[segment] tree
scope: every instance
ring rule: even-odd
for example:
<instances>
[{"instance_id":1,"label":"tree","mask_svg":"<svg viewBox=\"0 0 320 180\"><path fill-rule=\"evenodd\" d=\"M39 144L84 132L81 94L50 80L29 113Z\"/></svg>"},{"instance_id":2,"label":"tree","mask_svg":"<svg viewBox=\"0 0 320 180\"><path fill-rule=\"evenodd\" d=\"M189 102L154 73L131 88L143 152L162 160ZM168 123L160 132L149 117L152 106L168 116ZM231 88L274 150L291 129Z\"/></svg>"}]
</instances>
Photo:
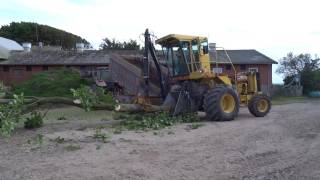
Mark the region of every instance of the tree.
<instances>
[{"instance_id":1,"label":"tree","mask_svg":"<svg viewBox=\"0 0 320 180\"><path fill-rule=\"evenodd\" d=\"M105 50L106 49L123 49L122 43L120 42L115 40L114 38L111 40L107 38L104 38L102 43L100 44L100 48Z\"/></svg>"},{"instance_id":2,"label":"tree","mask_svg":"<svg viewBox=\"0 0 320 180\"><path fill-rule=\"evenodd\" d=\"M283 57L280 61L280 65L276 71L278 73L284 74L285 78L284 79L285 84L286 84L290 83L293 79L295 75L300 75L301 79L300 79L304 94L306 94L314 90L320 90L320 71L319 67L320 59L316 57L312 58L310 54L305 54L293 55L293 53L288 53L286 57Z\"/></svg>"},{"instance_id":3,"label":"tree","mask_svg":"<svg viewBox=\"0 0 320 180\"><path fill-rule=\"evenodd\" d=\"M57 29L53 27L48 26L35 23L27 22L13 22L8 25L1 26L0 31L0 36L3 37L14 40L20 43L26 42L30 42L35 45L39 42L43 42L46 45L57 46L61 46L65 49L71 49L75 48L75 43L84 43L86 47L91 47L90 43L86 40L81 37L65 31Z\"/></svg>"},{"instance_id":4,"label":"tree","mask_svg":"<svg viewBox=\"0 0 320 180\"><path fill-rule=\"evenodd\" d=\"M137 45L139 44L135 41L137 40L133 40L131 38L129 42L123 42L123 47L124 49L135 50L139 50L140 49L140 45Z\"/></svg>"},{"instance_id":5,"label":"tree","mask_svg":"<svg viewBox=\"0 0 320 180\"><path fill-rule=\"evenodd\" d=\"M104 38L102 43L100 45L100 49L107 50L107 49L112 50L138 50L140 49L140 45L134 40L130 39L130 41L126 42L127 41L121 42L119 41L114 38L111 40L107 38Z\"/></svg>"},{"instance_id":6,"label":"tree","mask_svg":"<svg viewBox=\"0 0 320 180\"><path fill-rule=\"evenodd\" d=\"M276 71L278 73L284 74L286 76L284 77L292 76L297 74L301 74L304 71L313 71L318 69L320 60L319 58L312 59L311 55L309 54L305 54L293 55L293 53L289 52L286 57L284 57L279 61L280 65Z\"/></svg>"}]
</instances>

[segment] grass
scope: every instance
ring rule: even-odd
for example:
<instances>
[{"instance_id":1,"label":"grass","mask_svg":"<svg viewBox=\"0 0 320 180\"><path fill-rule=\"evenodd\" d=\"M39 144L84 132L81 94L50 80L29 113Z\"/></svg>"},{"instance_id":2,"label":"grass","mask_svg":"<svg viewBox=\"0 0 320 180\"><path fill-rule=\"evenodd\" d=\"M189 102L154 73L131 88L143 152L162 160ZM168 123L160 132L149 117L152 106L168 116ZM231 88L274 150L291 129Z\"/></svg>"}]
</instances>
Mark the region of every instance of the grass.
<instances>
[{"instance_id":1,"label":"grass","mask_svg":"<svg viewBox=\"0 0 320 180\"><path fill-rule=\"evenodd\" d=\"M101 140L103 143L107 143L111 137L111 135L106 133L102 131L102 128L96 128L93 137L95 139Z\"/></svg>"},{"instance_id":2,"label":"grass","mask_svg":"<svg viewBox=\"0 0 320 180\"><path fill-rule=\"evenodd\" d=\"M70 144L66 146L65 145L65 149L68 151L74 151L82 149L80 148L82 147L78 144Z\"/></svg>"},{"instance_id":3,"label":"grass","mask_svg":"<svg viewBox=\"0 0 320 180\"><path fill-rule=\"evenodd\" d=\"M198 129L200 127L204 126L204 124L198 123L192 123L190 126L191 129Z\"/></svg>"},{"instance_id":4,"label":"grass","mask_svg":"<svg viewBox=\"0 0 320 180\"><path fill-rule=\"evenodd\" d=\"M89 121L87 122L94 121L99 121L103 119L112 119L112 115L110 111L102 110L95 111L91 111L87 112L80 108L76 107L68 106L67 106L60 108L56 108L52 109L49 111L48 112L44 120L45 120L46 123L61 121L65 120L72 121Z\"/></svg>"},{"instance_id":5,"label":"grass","mask_svg":"<svg viewBox=\"0 0 320 180\"><path fill-rule=\"evenodd\" d=\"M306 102L314 99L312 98L311 98L304 96L291 97L281 96L275 96L277 97L272 97L272 101L271 99L272 105L280 105L284 104L297 103Z\"/></svg>"},{"instance_id":6,"label":"grass","mask_svg":"<svg viewBox=\"0 0 320 180\"><path fill-rule=\"evenodd\" d=\"M28 144L31 146L31 150L33 150L41 148L43 146L45 139L44 141L44 136L41 134L37 134L36 136L32 138L27 140L27 144Z\"/></svg>"}]
</instances>

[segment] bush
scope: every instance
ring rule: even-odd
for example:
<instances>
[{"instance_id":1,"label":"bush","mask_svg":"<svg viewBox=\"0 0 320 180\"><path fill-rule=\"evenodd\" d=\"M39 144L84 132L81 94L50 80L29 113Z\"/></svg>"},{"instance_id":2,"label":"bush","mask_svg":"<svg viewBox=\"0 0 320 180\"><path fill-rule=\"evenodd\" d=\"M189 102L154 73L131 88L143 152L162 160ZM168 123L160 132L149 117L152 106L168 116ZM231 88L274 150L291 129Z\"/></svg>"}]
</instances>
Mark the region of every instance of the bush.
<instances>
[{"instance_id":1,"label":"bush","mask_svg":"<svg viewBox=\"0 0 320 180\"><path fill-rule=\"evenodd\" d=\"M63 68L61 69L53 70L42 72L35 74L32 78L21 84L17 85L13 87L13 91L15 94L19 94L23 92L25 96L53 97L52 96L68 97L72 97L72 93L70 91L71 88L78 88L82 85L85 85L89 83L85 79L81 78L80 74L78 71L71 69Z\"/></svg>"},{"instance_id":2,"label":"bush","mask_svg":"<svg viewBox=\"0 0 320 180\"><path fill-rule=\"evenodd\" d=\"M43 124L43 115L39 112L33 111L35 112L32 112L30 117L27 117L25 122L24 123L24 127L27 129L32 129L41 127Z\"/></svg>"},{"instance_id":3,"label":"bush","mask_svg":"<svg viewBox=\"0 0 320 180\"><path fill-rule=\"evenodd\" d=\"M20 121L21 117L22 107L24 103L24 97L23 93L20 95L13 95L13 100L7 104L0 104L0 135L7 137L9 137L19 121Z\"/></svg>"},{"instance_id":4,"label":"bush","mask_svg":"<svg viewBox=\"0 0 320 180\"><path fill-rule=\"evenodd\" d=\"M303 87L303 91L305 95L309 94L309 92L314 91L319 91L320 89L320 70L315 70L317 71L306 71L301 73L301 83Z\"/></svg>"},{"instance_id":5,"label":"bush","mask_svg":"<svg viewBox=\"0 0 320 180\"><path fill-rule=\"evenodd\" d=\"M158 112L156 113L146 114L142 116L136 116L131 119L128 119L120 123L120 127L123 127L124 129L131 130L145 130L143 131L152 130L156 130L163 129L163 128L171 126L178 123L186 123L199 122L200 120L196 115L196 114L191 113L178 116L174 116L174 117L165 112Z\"/></svg>"},{"instance_id":6,"label":"bush","mask_svg":"<svg viewBox=\"0 0 320 180\"><path fill-rule=\"evenodd\" d=\"M73 98L79 100L82 106L86 111L90 111L93 105L96 104L105 104L114 106L116 103L116 102L113 97L110 93L105 93L105 92L102 88L98 88L96 93L91 90L90 87L82 85L80 88L74 89L70 89L73 95Z\"/></svg>"},{"instance_id":7,"label":"bush","mask_svg":"<svg viewBox=\"0 0 320 180\"><path fill-rule=\"evenodd\" d=\"M96 92L97 100L98 102L112 105L116 105L116 102L114 98L111 93L104 90L103 88L99 87L98 87L96 91L98 92Z\"/></svg>"}]
</instances>

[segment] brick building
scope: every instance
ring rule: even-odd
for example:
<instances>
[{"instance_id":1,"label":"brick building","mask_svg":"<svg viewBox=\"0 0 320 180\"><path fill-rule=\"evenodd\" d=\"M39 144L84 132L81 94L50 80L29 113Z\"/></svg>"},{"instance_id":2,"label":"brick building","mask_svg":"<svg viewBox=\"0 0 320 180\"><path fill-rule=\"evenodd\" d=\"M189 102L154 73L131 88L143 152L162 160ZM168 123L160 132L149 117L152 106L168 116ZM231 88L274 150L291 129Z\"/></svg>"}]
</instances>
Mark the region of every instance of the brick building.
<instances>
[{"instance_id":1,"label":"brick building","mask_svg":"<svg viewBox=\"0 0 320 180\"><path fill-rule=\"evenodd\" d=\"M106 68L109 66L109 55L103 52L99 51L85 51L81 52L71 51L61 51L43 50L37 49L39 50L32 50L32 52L12 52L9 58L4 60L0 60L0 81L4 82L5 84L10 85L20 83L28 79L34 74L40 72L62 67L78 69L83 76L89 76L96 72L97 68L101 67Z\"/></svg>"},{"instance_id":2,"label":"brick building","mask_svg":"<svg viewBox=\"0 0 320 180\"><path fill-rule=\"evenodd\" d=\"M260 80L261 90L265 93L270 93L272 86L272 64L276 64L278 63L265 55L255 50L225 50L227 51L219 50L215 52L210 52L211 63L211 67L215 69L215 71L227 74L230 76L234 76L234 71L230 63L229 58L231 59L234 66L236 70L236 73L251 71L259 72L260 76Z\"/></svg>"}]
</instances>

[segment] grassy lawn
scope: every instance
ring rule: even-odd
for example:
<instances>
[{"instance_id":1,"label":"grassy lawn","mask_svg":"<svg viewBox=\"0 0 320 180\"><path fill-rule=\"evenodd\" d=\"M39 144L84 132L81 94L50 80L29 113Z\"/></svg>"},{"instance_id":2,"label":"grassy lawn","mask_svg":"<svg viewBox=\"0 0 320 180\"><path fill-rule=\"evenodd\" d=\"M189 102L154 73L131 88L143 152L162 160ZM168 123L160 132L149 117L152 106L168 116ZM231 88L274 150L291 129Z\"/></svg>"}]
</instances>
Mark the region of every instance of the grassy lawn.
<instances>
[{"instance_id":1,"label":"grassy lawn","mask_svg":"<svg viewBox=\"0 0 320 180\"><path fill-rule=\"evenodd\" d=\"M71 120L71 121L75 120L79 121L96 120L107 119L105 120L112 118L112 113L109 111L104 110L92 111L87 112L82 109L77 107L67 106L67 107L51 109L47 114L45 118L46 121L63 120Z\"/></svg>"},{"instance_id":2,"label":"grassy lawn","mask_svg":"<svg viewBox=\"0 0 320 180\"><path fill-rule=\"evenodd\" d=\"M276 97L272 97L272 101L271 99L273 105L278 105L294 103L305 102L310 101L317 100L317 98L310 98L305 96L289 97L282 96L278 96Z\"/></svg>"}]
</instances>

